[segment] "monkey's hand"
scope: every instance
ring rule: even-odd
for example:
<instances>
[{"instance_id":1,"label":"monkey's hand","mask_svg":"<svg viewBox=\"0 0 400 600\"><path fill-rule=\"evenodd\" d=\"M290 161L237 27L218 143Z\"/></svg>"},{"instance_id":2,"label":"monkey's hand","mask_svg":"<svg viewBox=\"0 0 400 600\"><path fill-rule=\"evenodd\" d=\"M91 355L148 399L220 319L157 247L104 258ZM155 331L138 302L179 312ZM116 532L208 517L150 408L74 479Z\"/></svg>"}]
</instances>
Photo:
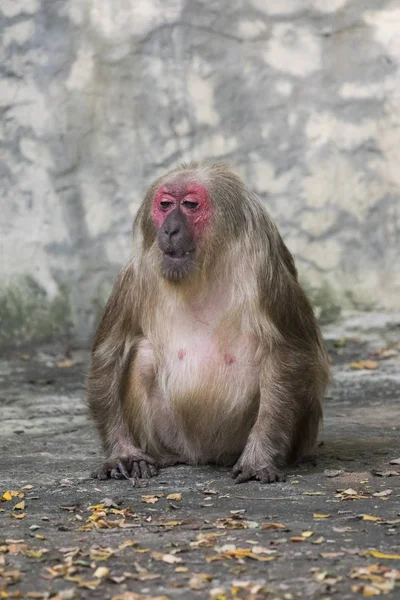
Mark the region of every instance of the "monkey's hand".
<instances>
[{"instance_id":1,"label":"monkey's hand","mask_svg":"<svg viewBox=\"0 0 400 600\"><path fill-rule=\"evenodd\" d=\"M153 459L146 455L137 453L137 454L124 455L106 460L101 467L95 470L91 475L94 478L102 480L111 478L112 479L147 479L158 474L158 470Z\"/></svg>"},{"instance_id":2,"label":"monkey's hand","mask_svg":"<svg viewBox=\"0 0 400 600\"><path fill-rule=\"evenodd\" d=\"M276 482L285 481L286 477L282 472L272 465L261 467L263 468L254 467L246 463L246 461L240 458L233 468L232 473L232 477L235 478L235 483L243 483L254 479L259 481L262 483L274 483Z\"/></svg>"}]
</instances>

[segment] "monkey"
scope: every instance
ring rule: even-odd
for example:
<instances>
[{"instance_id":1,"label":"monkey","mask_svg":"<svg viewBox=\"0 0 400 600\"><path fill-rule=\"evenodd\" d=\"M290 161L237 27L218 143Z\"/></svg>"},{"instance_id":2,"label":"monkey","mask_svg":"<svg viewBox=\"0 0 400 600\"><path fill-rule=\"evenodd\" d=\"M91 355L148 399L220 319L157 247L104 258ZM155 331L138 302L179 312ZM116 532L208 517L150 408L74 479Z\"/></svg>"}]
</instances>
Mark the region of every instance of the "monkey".
<instances>
[{"instance_id":1,"label":"monkey","mask_svg":"<svg viewBox=\"0 0 400 600\"><path fill-rule=\"evenodd\" d=\"M236 484L253 480L269 483L285 480L285 467L296 464L314 448L322 415L323 396L329 377L328 359L313 310L299 282L294 260L262 202L227 165L217 162L203 161L183 164L157 179L149 188L137 212L133 225L134 250L132 258L119 274L95 334L87 382L87 396L90 413L97 426L106 456L105 462L91 475L99 479L131 479L137 481L155 476L160 468L178 464L213 464L231 468Z\"/></svg>"}]
</instances>

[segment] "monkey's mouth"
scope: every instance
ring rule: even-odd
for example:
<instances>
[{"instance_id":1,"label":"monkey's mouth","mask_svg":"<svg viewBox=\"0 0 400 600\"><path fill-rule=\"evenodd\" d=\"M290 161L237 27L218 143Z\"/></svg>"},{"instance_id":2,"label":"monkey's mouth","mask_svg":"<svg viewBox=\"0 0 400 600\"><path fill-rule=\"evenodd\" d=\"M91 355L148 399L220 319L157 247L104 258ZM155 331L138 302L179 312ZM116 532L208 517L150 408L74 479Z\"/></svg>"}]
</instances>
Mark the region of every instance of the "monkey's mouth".
<instances>
[{"instance_id":1,"label":"monkey's mouth","mask_svg":"<svg viewBox=\"0 0 400 600\"><path fill-rule=\"evenodd\" d=\"M163 252L164 258L175 261L180 261L190 259L194 252L194 249L192 249L185 251L178 249L172 249Z\"/></svg>"},{"instance_id":2,"label":"monkey's mouth","mask_svg":"<svg viewBox=\"0 0 400 600\"><path fill-rule=\"evenodd\" d=\"M163 250L162 271L162 275L171 282L177 283L187 278L193 270L195 266L194 256L195 254L195 249L191 248L187 250L174 248L174 249Z\"/></svg>"}]
</instances>

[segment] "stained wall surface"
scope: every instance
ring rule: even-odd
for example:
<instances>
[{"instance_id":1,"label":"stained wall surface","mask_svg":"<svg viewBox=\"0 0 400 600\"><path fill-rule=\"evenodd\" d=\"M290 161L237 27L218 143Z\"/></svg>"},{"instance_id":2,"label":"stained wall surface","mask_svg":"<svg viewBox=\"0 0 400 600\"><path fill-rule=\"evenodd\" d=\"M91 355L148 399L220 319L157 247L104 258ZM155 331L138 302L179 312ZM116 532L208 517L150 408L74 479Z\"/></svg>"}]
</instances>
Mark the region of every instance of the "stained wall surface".
<instances>
[{"instance_id":1,"label":"stained wall surface","mask_svg":"<svg viewBox=\"0 0 400 600\"><path fill-rule=\"evenodd\" d=\"M260 196L277 222L285 241L296 256L299 271L320 313L328 315L342 306L400 308L400 1L385 0L112 0L0 0L0 341L37 338L67 332L87 338L118 270L131 253L131 222L145 189L155 176L184 160L212 157L230 162Z\"/></svg>"}]
</instances>

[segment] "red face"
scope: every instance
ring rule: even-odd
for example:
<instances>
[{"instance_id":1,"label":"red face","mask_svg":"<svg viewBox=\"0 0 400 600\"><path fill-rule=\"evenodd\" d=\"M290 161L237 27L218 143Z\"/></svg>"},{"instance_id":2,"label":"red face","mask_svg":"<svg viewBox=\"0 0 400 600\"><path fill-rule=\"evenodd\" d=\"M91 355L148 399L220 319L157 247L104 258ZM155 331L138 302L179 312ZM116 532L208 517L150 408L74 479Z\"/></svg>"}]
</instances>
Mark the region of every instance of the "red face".
<instances>
[{"instance_id":1,"label":"red face","mask_svg":"<svg viewBox=\"0 0 400 600\"><path fill-rule=\"evenodd\" d=\"M156 192L152 209L152 219L158 231L157 235L158 245L162 253L162 275L167 279L174 282L178 282L185 279L196 270L196 263L198 256L198 243L211 218L211 209L206 189L198 183L188 183L176 182L163 185Z\"/></svg>"},{"instance_id":2,"label":"red face","mask_svg":"<svg viewBox=\"0 0 400 600\"><path fill-rule=\"evenodd\" d=\"M171 183L163 186L158 189L155 195L152 211L152 217L155 225L159 230L171 213L178 208L185 218L189 230L194 239L198 240L209 222L211 217L211 211L207 191L201 184L195 183Z\"/></svg>"}]
</instances>

